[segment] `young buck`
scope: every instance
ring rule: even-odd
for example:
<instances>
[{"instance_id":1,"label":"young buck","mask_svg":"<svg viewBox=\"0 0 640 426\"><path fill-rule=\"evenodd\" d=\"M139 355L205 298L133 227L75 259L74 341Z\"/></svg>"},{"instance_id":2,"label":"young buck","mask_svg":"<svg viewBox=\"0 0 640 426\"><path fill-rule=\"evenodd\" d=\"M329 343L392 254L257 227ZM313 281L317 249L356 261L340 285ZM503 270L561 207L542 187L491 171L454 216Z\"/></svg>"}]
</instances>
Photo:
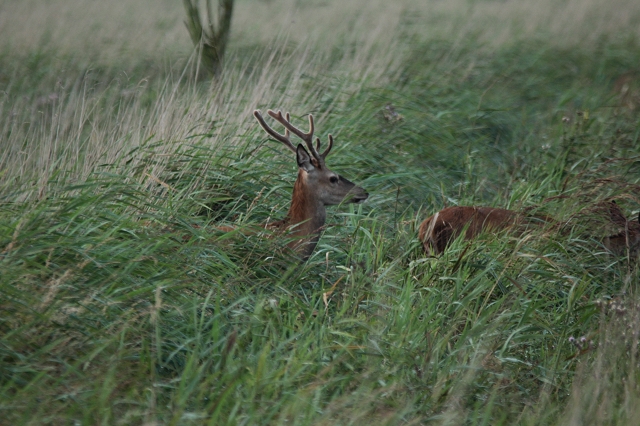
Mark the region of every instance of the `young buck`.
<instances>
[{"instance_id":1,"label":"young buck","mask_svg":"<svg viewBox=\"0 0 640 426\"><path fill-rule=\"evenodd\" d=\"M441 254L451 242L465 231L464 238L469 241L485 230L498 231L508 229L520 233L529 225L538 225L554 221L548 216L526 216L517 212L505 209L486 207L458 206L444 209L423 221L419 229L419 238L427 255L436 254ZM614 200L607 204L609 219L613 224L624 229L622 232L603 238L603 245L614 254L621 255L628 252L635 256L640 249L640 214L637 223L628 220Z\"/></svg>"},{"instance_id":2,"label":"young buck","mask_svg":"<svg viewBox=\"0 0 640 426\"><path fill-rule=\"evenodd\" d=\"M284 134L278 133L266 123L259 110L255 110L254 115L264 130L275 139L279 141L296 154L298 168L298 175L294 185L291 203L288 213L283 220L265 225L266 228L289 231L295 239L288 245L305 260L310 256L317 244L326 219L326 206L347 203L360 203L368 199L368 193L363 189L329 169L324 161L330 152L334 142L332 135L328 136L329 143L326 149L320 154L320 138L315 138L315 148L313 143L314 125L313 116L309 115L309 131L305 133L291 124L289 112L285 118L281 112L267 111L268 115L283 125L285 129ZM294 146L290 139L291 132L304 141L306 148L301 144Z\"/></svg>"}]
</instances>

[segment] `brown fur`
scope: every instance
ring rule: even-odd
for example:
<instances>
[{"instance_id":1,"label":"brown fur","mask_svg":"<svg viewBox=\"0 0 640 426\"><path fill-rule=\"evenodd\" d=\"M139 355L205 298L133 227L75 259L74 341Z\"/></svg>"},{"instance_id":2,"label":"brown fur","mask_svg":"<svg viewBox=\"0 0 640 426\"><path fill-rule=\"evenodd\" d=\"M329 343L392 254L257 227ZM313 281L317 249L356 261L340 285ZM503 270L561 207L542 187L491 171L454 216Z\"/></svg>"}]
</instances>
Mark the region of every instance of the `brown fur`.
<instances>
[{"instance_id":1,"label":"brown fur","mask_svg":"<svg viewBox=\"0 0 640 426\"><path fill-rule=\"evenodd\" d=\"M299 170L298 177L294 185L290 207L285 219L265 225L266 228L290 231L292 235L302 237L299 239L292 241L288 244L289 248L299 252L305 258L309 256L317 243L326 219L326 210L323 204L317 201L314 196L312 189L307 186L304 177L304 171Z\"/></svg>"},{"instance_id":2,"label":"brown fur","mask_svg":"<svg viewBox=\"0 0 640 426\"><path fill-rule=\"evenodd\" d=\"M457 206L444 209L423 221L419 229L419 238L427 254L440 254L445 250L449 243L459 236L466 227L465 239L472 239L485 230L498 230L510 228L521 221L520 215L513 211L499 208L467 206Z\"/></svg>"},{"instance_id":3,"label":"brown fur","mask_svg":"<svg viewBox=\"0 0 640 426\"><path fill-rule=\"evenodd\" d=\"M538 216L530 217L511 210L487 207L459 206L444 209L422 222L419 229L419 238L427 254L441 254L451 242L465 231L464 238L468 240L475 238L480 232L491 230L497 231L516 228L518 233L522 232L523 226L540 224L552 222L552 218L545 216ZM637 256L640 251L640 214L637 221L629 221L616 203L612 201L606 204L610 222L623 230L620 233L605 237L602 242L608 250L617 255L622 255L629 251L632 256Z\"/></svg>"}]
</instances>

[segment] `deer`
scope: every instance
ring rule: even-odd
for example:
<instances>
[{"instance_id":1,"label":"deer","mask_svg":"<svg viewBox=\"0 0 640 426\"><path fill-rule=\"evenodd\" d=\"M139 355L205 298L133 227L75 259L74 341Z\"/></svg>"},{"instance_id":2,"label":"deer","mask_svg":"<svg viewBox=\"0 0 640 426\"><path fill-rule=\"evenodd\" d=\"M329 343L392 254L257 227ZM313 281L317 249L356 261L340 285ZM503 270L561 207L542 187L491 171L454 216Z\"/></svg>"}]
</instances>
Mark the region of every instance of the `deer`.
<instances>
[{"instance_id":1,"label":"deer","mask_svg":"<svg viewBox=\"0 0 640 426\"><path fill-rule=\"evenodd\" d=\"M529 216L507 209L488 207L462 206L456 206L443 209L422 222L419 228L419 238L427 255L438 255L444 252L449 244L464 232L464 239L471 240L484 231L499 231L506 230L520 234L529 226L539 226L543 224L553 222L552 218L543 215ZM612 254L621 255L627 252L635 254L640 250L640 213L638 223L628 220L615 201L609 201L608 206L609 220L615 225L625 229L621 232L604 238L602 243Z\"/></svg>"},{"instance_id":2,"label":"deer","mask_svg":"<svg viewBox=\"0 0 640 426\"><path fill-rule=\"evenodd\" d=\"M289 210L284 219L264 224L264 228L289 233L293 238L288 245L304 262L308 259L316 247L326 222L326 207L346 203L363 203L370 195L363 189L328 168L325 161L334 144L333 136L329 133L327 148L319 154L321 143L319 138L315 138L315 148L313 138L315 129L313 116L308 114L309 131L304 132L292 124L289 112L284 117L282 112L267 111L268 115L284 126L284 134L279 133L267 124L259 110L255 110L253 114L266 133L295 153L298 167L298 174L294 186ZM290 138L292 133L305 143L306 147L301 144L294 146Z\"/></svg>"},{"instance_id":3,"label":"deer","mask_svg":"<svg viewBox=\"0 0 640 426\"><path fill-rule=\"evenodd\" d=\"M427 255L438 255L444 252L448 245L464 231L464 239L469 240L473 239L485 230L500 231L504 229L512 229L523 223L525 217L514 211L500 208L468 206L455 206L443 209L422 222L419 228L419 238Z\"/></svg>"}]
</instances>

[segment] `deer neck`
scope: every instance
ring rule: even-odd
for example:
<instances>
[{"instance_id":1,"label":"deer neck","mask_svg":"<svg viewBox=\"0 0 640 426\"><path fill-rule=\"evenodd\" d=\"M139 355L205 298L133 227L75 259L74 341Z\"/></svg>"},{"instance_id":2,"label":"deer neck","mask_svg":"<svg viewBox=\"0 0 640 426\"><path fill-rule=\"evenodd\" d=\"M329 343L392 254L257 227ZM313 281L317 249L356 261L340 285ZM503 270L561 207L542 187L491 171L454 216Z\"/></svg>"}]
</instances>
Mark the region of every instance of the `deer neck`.
<instances>
[{"instance_id":1,"label":"deer neck","mask_svg":"<svg viewBox=\"0 0 640 426\"><path fill-rule=\"evenodd\" d=\"M314 249L317 243L321 231L326 219L326 208L306 182L305 172L300 170L296 181L294 187L290 208L287 217L287 227L292 231L293 235L304 237L302 240L295 241L290 245L306 258Z\"/></svg>"},{"instance_id":2,"label":"deer neck","mask_svg":"<svg viewBox=\"0 0 640 426\"><path fill-rule=\"evenodd\" d=\"M295 235L306 236L320 233L322 227L324 226L326 218L326 209L323 203L315 196L314 191L307 185L303 170L299 172L298 177L295 183L291 203L287 217L289 221L288 225Z\"/></svg>"}]
</instances>

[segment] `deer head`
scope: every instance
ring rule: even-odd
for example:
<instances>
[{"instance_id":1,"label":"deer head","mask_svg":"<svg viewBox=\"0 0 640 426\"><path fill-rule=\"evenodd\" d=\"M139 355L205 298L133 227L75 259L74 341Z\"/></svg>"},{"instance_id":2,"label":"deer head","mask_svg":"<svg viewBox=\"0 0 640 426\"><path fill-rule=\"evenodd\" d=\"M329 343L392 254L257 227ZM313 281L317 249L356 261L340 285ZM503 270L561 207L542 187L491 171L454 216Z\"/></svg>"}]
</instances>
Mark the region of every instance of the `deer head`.
<instances>
[{"instance_id":1,"label":"deer head","mask_svg":"<svg viewBox=\"0 0 640 426\"><path fill-rule=\"evenodd\" d=\"M268 115L283 125L285 129L284 134L278 133L266 123L260 112L256 110L254 115L264 130L275 139L281 142L288 148L295 153L298 166L298 176L294 186L291 205L286 219L278 224L285 226L291 230L293 234L302 237L289 245L306 259L311 254L317 243L326 219L326 206L344 203L360 203L368 198L368 194L365 190L339 175L328 168L325 161L333 146L334 142L332 135L328 136L328 146L320 155L319 151L321 143L319 138L315 138L315 148L313 143L314 125L313 115L309 115L309 132L304 132L291 124L289 112L284 117L281 112L267 111ZM294 146L290 139L291 132L302 140L307 148L301 144Z\"/></svg>"}]
</instances>

